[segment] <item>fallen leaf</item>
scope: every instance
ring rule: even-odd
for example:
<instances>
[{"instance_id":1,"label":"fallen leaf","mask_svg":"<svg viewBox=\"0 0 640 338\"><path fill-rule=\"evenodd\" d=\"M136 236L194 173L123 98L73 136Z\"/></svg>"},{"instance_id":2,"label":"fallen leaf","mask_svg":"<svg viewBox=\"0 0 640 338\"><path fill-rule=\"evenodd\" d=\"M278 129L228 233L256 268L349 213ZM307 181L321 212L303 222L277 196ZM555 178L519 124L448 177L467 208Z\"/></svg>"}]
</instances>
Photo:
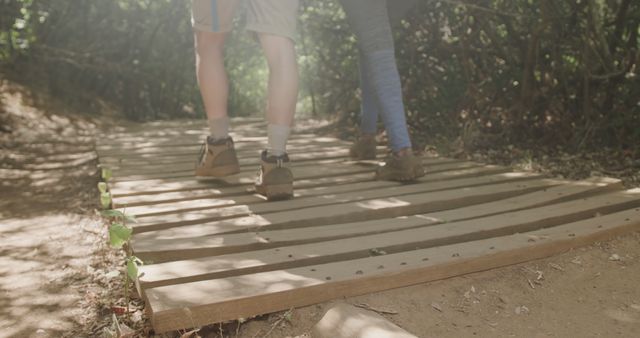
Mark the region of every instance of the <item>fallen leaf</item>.
<instances>
[{"instance_id":1,"label":"fallen leaf","mask_svg":"<svg viewBox=\"0 0 640 338\"><path fill-rule=\"evenodd\" d=\"M118 306L112 306L111 309L116 315L121 315L125 314L127 310L126 307Z\"/></svg>"}]
</instances>

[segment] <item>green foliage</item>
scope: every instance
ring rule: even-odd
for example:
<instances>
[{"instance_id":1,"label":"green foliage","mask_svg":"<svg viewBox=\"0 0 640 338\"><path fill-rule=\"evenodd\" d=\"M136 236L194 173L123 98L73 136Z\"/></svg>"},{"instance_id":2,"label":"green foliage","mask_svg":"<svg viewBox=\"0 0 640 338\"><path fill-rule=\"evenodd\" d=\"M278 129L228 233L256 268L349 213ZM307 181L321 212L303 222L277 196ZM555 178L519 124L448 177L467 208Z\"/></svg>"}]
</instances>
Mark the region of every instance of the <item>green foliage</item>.
<instances>
[{"instance_id":1,"label":"green foliage","mask_svg":"<svg viewBox=\"0 0 640 338\"><path fill-rule=\"evenodd\" d=\"M138 279L139 275L139 271L138 266L143 264L143 262L138 258L134 256L129 256L131 257L128 257L126 262L127 270L127 274L128 278L132 281L136 281Z\"/></svg>"},{"instance_id":2,"label":"green foliage","mask_svg":"<svg viewBox=\"0 0 640 338\"><path fill-rule=\"evenodd\" d=\"M112 172L111 169L107 168L102 168L101 171L101 178L106 182L110 180L112 176Z\"/></svg>"},{"instance_id":3,"label":"green foliage","mask_svg":"<svg viewBox=\"0 0 640 338\"><path fill-rule=\"evenodd\" d=\"M128 242L131 238L132 230L121 223L112 223L109 228L109 241L111 246L115 248L122 248L124 244Z\"/></svg>"},{"instance_id":4,"label":"green foliage","mask_svg":"<svg viewBox=\"0 0 640 338\"><path fill-rule=\"evenodd\" d=\"M572 146L611 146L631 148L640 142L640 84L637 73L640 45L640 2L631 0L532 1L528 0L423 0L395 27L397 58L402 77L409 122L413 136L428 142L433 139L450 138L474 129L486 143L493 138L508 142L525 142ZM108 102L133 119L153 119L169 117L203 117L203 109L194 73L194 56L189 1L161 1L0 0L0 63L23 76L31 76L45 83L53 95L77 103L89 111L97 111L101 102ZM303 0L297 45L300 67L300 112L322 117L338 116L346 123L355 123L359 106L357 55L354 39L337 0ZM251 115L263 111L267 73L263 56L252 36L242 31L242 20L238 20L227 42L226 63L231 82L229 104L231 115Z\"/></svg>"},{"instance_id":5,"label":"green foliage","mask_svg":"<svg viewBox=\"0 0 640 338\"><path fill-rule=\"evenodd\" d=\"M104 182L99 182L97 186L98 186L98 191L99 189L100 193L106 193L107 191L107 184Z\"/></svg>"},{"instance_id":6,"label":"green foliage","mask_svg":"<svg viewBox=\"0 0 640 338\"><path fill-rule=\"evenodd\" d=\"M111 205L111 194L108 192L101 192L100 195L100 202L103 209L108 209Z\"/></svg>"},{"instance_id":7,"label":"green foliage","mask_svg":"<svg viewBox=\"0 0 640 338\"><path fill-rule=\"evenodd\" d=\"M133 232L133 230L125 224L130 221L135 222L135 217L119 210L110 209L101 211L101 215L109 221L108 233L110 246L116 249L121 249L124 247L126 254L126 258L124 264L124 296L126 307L126 313L129 314L129 292L130 282L136 282L139 276L139 271L138 266L144 264L141 260L132 254L132 250L130 243ZM98 184L98 188L101 193L101 199L106 194L108 195L106 183ZM117 277L120 273L111 271L107 276ZM107 207L111 202L110 195L107 202L103 201L103 207ZM108 179L111 175L109 170L109 175L105 175L103 170L103 178Z\"/></svg>"},{"instance_id":8,"label":"green foliage","mask_svg":"<svg viewBox=\"0 0 640 338\"><path fill-rule=\"evenodd\" d=\"M118 210L110 209L108 210L103 210L100 214L104 217L111 218L117 221L122 222L137 222L135 216L126 214L123 212Z\"/></svg>"}]
</instances>

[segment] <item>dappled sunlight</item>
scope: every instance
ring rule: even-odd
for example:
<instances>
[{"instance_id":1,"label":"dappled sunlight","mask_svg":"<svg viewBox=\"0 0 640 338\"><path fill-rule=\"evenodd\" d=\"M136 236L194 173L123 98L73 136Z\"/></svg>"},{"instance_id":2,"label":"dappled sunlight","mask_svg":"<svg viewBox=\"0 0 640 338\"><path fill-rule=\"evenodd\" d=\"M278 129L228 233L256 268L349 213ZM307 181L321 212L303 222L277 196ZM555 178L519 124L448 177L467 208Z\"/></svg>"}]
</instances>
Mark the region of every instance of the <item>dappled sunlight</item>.
<instances>
[{"instance_id":1,"label":"dappled sunlight","mask_svg":"<svg viewBox=\"0 0 640 338\"><path fill-rule=\"evenodd\" d=\"M497 176L507 178L522 178L535 176L530 173L526 172L506 172L508 173L497 174Z\"/></svg>"},{"instance_id":2,"label":"dappled sunlight","mask_svg":"<svg viewBox=\"0 0 640 338\"><path fill-rule=\"evenodd\" d=\"M51 213L45 216L19 219L5 219L0 222L0 291L0 319L1 335L20 337L30 336L38 329L44 330L49 336L59 336L63 332L71 330L83 321L84 314L79 313L77 307L82 298L78 281L87 278L88 274L87 266L92 258L93 241L78 240L77 236L82 233L82 229L94 229L100 226L97 222L79 216Z\"/></svg>"},{"instance_id":3,"label":"dappled sunlight","mask_svg":"<svg viewBox=\"0 0 640 338\"><path fill-rule=\"evenodd\" d=\"M217 300L224 300L242 298L253 295L257 295L266 292L272 293L315 285L324 282L319 278L312 278L283 271L272 271L274 272L264 273L198 282L188 283L175 286L161 287L150 289L147 294L155 309L162 311L168 303L173 308L196 306L203 304L203 300L209 302Z\"/></svg>"},{"instance_id":4,"label":"dappled sunlight","mask_svg":"<svg viewBox=\"0 0 640 338\"><path fill-rule=\"evenodd\" d=\"M185 277L184 271L189 271L189 276L201 276L214 274L217 272L234 270L263 265L262 261L254 259L242 259L226 260L221 258L214 261L216 262L207 261L191 260L167 262L158 264L145 265L141 267L142 275L140 279L142 283L156 283L169 281L173 279Z\"/></svg>"},{"instance_id":5,"label":"dappled sunlight","mask_svg":"<svg viewBox=\"0 0 640 338\"><path fill-rule=\"evenodd\" d=\"M637 313L633 313L619 309L605 309L604 312L606 316L616 321L626 323L640 323L640 315Z\"/></svg>"},{"instance_id":6,"label":"dappled sunlight","mask_svg":"<svg viewBox=\"0 0 640 338\"><path fill-rule=\"evenodd\" d=\"M151 238L160 239L177 239L210 235L226 232L235 231L267 225L272 223L265 217L258 215L250 215L252 216L241 217L193 225L188 225L162 230L155 231L136 235L136 238L141 239L147 239Z\"/></svg>"},{"instance_id":7,"label":"dappled sunlight","mask_svg":"<svg viewBox=\"0 0 640 338\"><path fill-rule=\"evenodd\" d=\"M371 209L375 210L378 209L393 208L411 205L411 203L402 200L398 198L392 197L393 198L377 199L371 200L355 203L358 207L366 209Z\"/></svg>"},{"instance_id":8,"label":"dappled sunlight","mask_svg":"<svg viewBox=\"0 0 640 338\"><path fill-rule=\"evenodd\" d=\"M437 223L442 222L446 221L440 218L430 216L427 214L425 215L414 215L415 217L426 220L430 222L431 222Z\"/></svg>"}]
</instances>

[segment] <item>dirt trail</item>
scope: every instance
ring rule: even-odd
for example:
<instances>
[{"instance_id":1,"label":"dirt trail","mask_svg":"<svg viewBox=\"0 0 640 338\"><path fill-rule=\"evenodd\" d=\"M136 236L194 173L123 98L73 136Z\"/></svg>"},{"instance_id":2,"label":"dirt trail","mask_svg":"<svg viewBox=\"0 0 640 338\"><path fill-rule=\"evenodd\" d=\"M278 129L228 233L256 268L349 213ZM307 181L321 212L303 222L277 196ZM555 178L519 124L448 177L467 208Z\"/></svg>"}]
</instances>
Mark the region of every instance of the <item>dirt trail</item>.
<instances>
[{"instance_id":1,"label":"dirt trail","mask_svg":"<svg viewBox=\"0 0 640 338\"><path fill-rule=\"evenodd\" d=\"M370 308L398 313L393 315L382 314L388 319L408 331L421 337L640 337L640 289L637 282L640 277L640 233L624 237L582 248L553 257L524 264L373 294L339 300L352 304L367 304ZM310 329L335 302L292 310L291 321L282 321L272 332L270 337L303 337ZM260 337L270 330L282 314L269 316L261 321L252 321L241 325L239 337ZM218 337L213 328L202 333L202 337ZM229 324L229 331L235 332L235 324Z\"/></svg>"},{"instance_id":2,"label":"dirt trail","mask_svg":"<svg viewBox=\"0 0 640 338\"><path fill-rule=\"evenodd\" d=\"M121 304L121 286L116 279L107 277L121 259L105 245L105 230L95 213L97 173L92 141L96 126L89 120L64 114L56 114L28 106L28 99L15 92L11 95L1 88L0 116L3 126L0 136L0 337L97 337L111 322L113 305ZM633 235L579 249L548 259L395 290L341 300L353 304L366 304L371 308L397 312L385 317L420 337L640 337L640 235ZM292 310L290 314L278 313L257 318L242 323L234 322L223 325L224 337L286 337L304 336L309 330L335 302L321 304ZM200 329L200 337L220 337L220 327L212 326ZM180 337L179 332L157 337ZM143 327L143 320L138 318L139 327ZM146 336L141 329L137 335Z\"/></svg>"},{"instance_id":3,"label":"dirt trail","mask_svg":"<svg viewBox=\"0 0 640 338\"><path fill-rule=\"evenodd\" d=\"M96 126L86 119L33 107L33 97L25 96L23 88L3 84L0 88L0 112L4 132L0 134L0 337L34 337L91 336L79 332L87 329L100 314L99 300L105 291L95 267L110 254L103 252L104 233L100 218L95 215L95 186L98 178L92 135Z\"/></svg>"}]
</instances>

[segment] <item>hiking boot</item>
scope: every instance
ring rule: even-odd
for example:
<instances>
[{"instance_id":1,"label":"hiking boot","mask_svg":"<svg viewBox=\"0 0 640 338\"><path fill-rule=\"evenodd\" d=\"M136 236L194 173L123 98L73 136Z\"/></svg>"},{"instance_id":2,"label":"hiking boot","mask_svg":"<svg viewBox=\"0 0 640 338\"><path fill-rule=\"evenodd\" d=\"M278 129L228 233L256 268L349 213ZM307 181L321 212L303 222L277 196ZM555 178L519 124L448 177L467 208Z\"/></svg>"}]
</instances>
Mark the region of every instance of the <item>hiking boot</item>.
<instances>
[{"instance_id":1,"label":"hiking boot","mask_svg":"<svg viewBox=\"0 0 640 338\"><path fill-rule=\"evenodd\" d=\"M385 164L377 168L375 178L379 180L401 181L402 182L413 181L425 175L426 174L420 158L415 156L411 150L404 155L400 156L396 154L392 154L386 159Z\"/></svg>"},{"instance_id":2,"label":"hiking boot","mask_svg":"<svg viewBox=\"0 0 640 338\"><path fill-rule=\"evenodd\" d=\"M376 158L376 149L377 143L375 138L364 137L360 137L353 143L350 149L350 157L355 160L372 160Z\"/></svg>"},{"instance_id":3,"label":"hiking boot","mask_svg":"<svg viewBox=\"0 0 640 338\"><path fill-rule=\"evenodd\" d=\"M278 200L293 198L293 175L289 167L290 161L288 155L275 156L273 155L267 156L267 152L266 150L261 153L261 166L255 184L255 188L256 192L267 197L268 200Z\"/></svg>"},{"instance_id":4,"label":"hiking boot","mask_svg":"<svg viewBox=\"0 0 640 338\"><path fill-rule=\"evenodd\" d=\"M202 147L199 159L196 165L195 172L195 176L214 177L222 177L238 173L240 170L239 164L234 147L234 143L232 138L228 137L224 139L215 140L208 135L206 142Z\"/></svg>"}]
</instances>

